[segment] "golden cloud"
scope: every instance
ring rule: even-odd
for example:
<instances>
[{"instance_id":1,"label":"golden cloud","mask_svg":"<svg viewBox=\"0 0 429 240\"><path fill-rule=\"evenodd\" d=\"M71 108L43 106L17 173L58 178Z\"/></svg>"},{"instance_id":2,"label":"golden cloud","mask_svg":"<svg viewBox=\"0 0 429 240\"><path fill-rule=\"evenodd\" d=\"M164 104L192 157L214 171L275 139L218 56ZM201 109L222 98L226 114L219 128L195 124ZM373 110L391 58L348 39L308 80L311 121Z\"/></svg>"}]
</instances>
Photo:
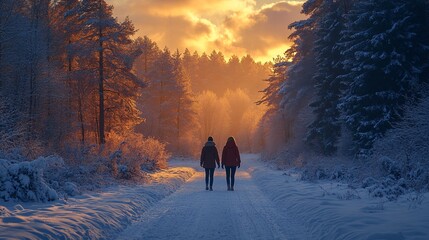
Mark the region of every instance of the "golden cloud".
<instances>
[{"instance_id":1,"label":"golden cloud","mask_svg":"<svg viewBox=\"0 0 429 240\"><path fill-rule=\"evenodd\" d=\"M249 0L208 0L204 1L196 0L110 0L109 3L115 6L114 13L121 18L129 16L139 30L137 35L142 36L146 35L158 43L162 49L165 45L171 49L178 49L182 51L187 48L201 52L210 52L215 49L223 52L225 56L250 54L257 60L270 60L278 54L284 52L289 45L287 37L290 33L287 26L294 21L305 18L300 13L301 7L296 4L301 1L289 1L263 0L259 1Z\"/></svg>"}]
</instances>

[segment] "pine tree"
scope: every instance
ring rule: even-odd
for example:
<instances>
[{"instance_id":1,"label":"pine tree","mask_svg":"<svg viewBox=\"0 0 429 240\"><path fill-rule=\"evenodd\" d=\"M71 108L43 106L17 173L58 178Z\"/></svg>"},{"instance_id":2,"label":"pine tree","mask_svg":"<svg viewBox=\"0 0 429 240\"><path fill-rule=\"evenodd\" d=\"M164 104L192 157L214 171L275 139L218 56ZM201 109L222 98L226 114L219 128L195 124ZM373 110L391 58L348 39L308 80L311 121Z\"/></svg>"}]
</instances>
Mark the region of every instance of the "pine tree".
<instances>
[{"instance_id":1,"label":"pine tree","mask_svg":"<svg viewBox=\"0 0 429 240\"><path fill-rule=\"evenodd\" d=\"M208 80L208 84L211 84L211 88L217 93L224 92L227 88L226 78L222 75L225 73L226 66L226 63L224 57L224 55L220 52L212 51L212 52L209 57L209 66L204 74L207 75Z\"/></svg>"},{"instance_id":2,"label":"pine tree","mask_svg":"<svg viewBox=\"0 0 429 240\"><path fill-rule=\"evenodd\" d=\"M240 80L244 74L242 73L244 72L241 65L239 57L235 55L232 55L228 61L227 66L227 74L228 78L227 80L232 89L234 89L238 88L241 84Z\"/></svg>"},{"instance_id":3,"label":"pine tree","mask_svg":"<svg viewBox=\"0 0 429 240\"><path fill-rule=\"evenodd\" d=\"M146 36L142 38L140 37L135 40L133 44L135 45L134 47L139 50L141 54L136 60L134 64L134 68L137 76L145 82L150 82L151 74L153 68L155 68L154 64L156 60L159 56L161 51L158 47L157 44Z\"/></svg>"},{"instance_id":4,"label":"pine tree","mask_svg":"<svg viewBox=\"0 0 429 240\"><path fill-rule=\"evenodd\" d=\"M137 54L129 52L129 47L132 42L131 37L135 32L134 27L128 18L123 23L118 23L113 16L113 7L108 5L104 0L83 0L81 4L81 13L80 18L84 19L82 28L84 36L81 40L88 52L88 56L91 60L89 70L95 70L94 74L97 78L98 92L98 116L97 120L98 138L98 143L103 144L106 142L105 137L105 132L125 125L128 128L132 127L123 123L130 122L132 126L139 121L135 103L131 96L135 93L135 88L143 87L144 85L132 72L133 63ZM106 115L109 125L106 130ZM105 97L107 92L109 98ZM105 100L109 99L109 103Z\"/></svg>"},{"instance_id":5,"label":"pine tree","mask_svg":"<svg viewBox=\"0 0 429 240\"><path fill-rule=\"evenodd\" d=\"M300 142L305 136L297 136L296 128L306 124L307 119L302 119L301 113L306 111L307 107L315 93L313 76L316 68L314 52L314 25L318 17L318 14L313 14L318 8L322 1L318 1L308 0L303 6L302 14L311 15L308 19L295 22L288 26L289 29L294 29L294 32L288 37L294 44L285 53L285 58L289 60L290 64L285 73L285 81L280 85L279 94L282 96L279 110L281 113L277 115L285 116L285 137L287 141L296 135Z\"/></svg>"},{"instance_id":6,"label":"pine tree","mask_svg":"<svg viewBox=\"0 0 429 240\"><path fill-rule=\"evenodd\" d=\"M282 96L279 94L280 86L284 83L285 79L285 74L287 67L289 64L283 56L278 56L273 59L274 64L273 64L271 76L265 80L268 86L263 90L261 91L263 94L262 98L256 103L259 105L264 104L270 109L267 111L275 111L279 109Z\"/></svg>"},{"instance_id":7,"label":"pine tree","mask_svg":"<svg viewBox=\"0 0 429 240\"><path fill-rule=\"evenodd\" d=\"M343 64L346 72L342 77L348 86L343 101L343 109L345 113L345 120L353 134L353 138L356 144L356 151L360 154L366 155L376 139L380 137L402 117L404 104L409 97L413 97L422 71L423 60L426 52L421 43L422 35L425 31L422 27L424 13L422 13L424 7L420 1L393 0L370 0L356 3L354 7L348 15L348 22L346 28L342 33L345 37L341 40L344 58Z\"/></svg>"},{"instance_id":8,"label":"pine tree","mask_svg":"<svg viewBox=\"0 0 429 240\"><path fill-rule=\"evenodd\" d=\"M13 22L14 4L13 0L5 0L0 2L0 91L2 90L2 86L5 79L4 73L5 71L5 63L4 58L6 46L5 46L8 41L11 37L10 35L11 35L10 31L8 31Z\"/></svg>"},{"instance_id":9,"label":"pine tree","mask_svg":"<svg viewBox=\"0 0 429 240\"><path fill-rule=\"evenodd\" d=\"M184 142L191 142L194 136L196 127L197 126L196 119L196 113L194 109L194 105L195 101L191 89L191 85L189 77L184 69L182 62L181 56L178 50L173 56L173 65L174 63L173 73L176 80L176 84L177 88L175 91L176 99L176 132L177 133L176 140L171 142L176 146L176 151L179 153L184 153Z\"/></svg>"},{"instance_id":10,"label":"pine tree","mask_svg":"<svg viewBox=\"0 0 429 240\"><path fill-rule=\"evenodd\" d=\"M185 49L182 59L184 69L187 75L188 76L189 76L192 87L192 91L195 92L199 89L203 88L200 86L201 82L200 83L199 78L198 71L199 73L198 65L198 61L199 57L197 52L196 51L191 55L190 51L187 49Z\"/></svg>"},{"instance_id":11,"label":"pine tree","mask_svg":"<svg viewBox=\"0 0 429 240\"><path fill-rule=\"evenodd\" d=\"M198 77L197 81L192 83L194 87L194 92L199 93L205 91L204 86L208 86L210 83L211 78L209 77L207 73L211 70L208 70L212 67L210 61L210 60L206 53L202 53L198 60Z\"/></svg>"},{"instance_id":12,"label":"pine tree","mask_svg":"<svg viewBox=\"0 0 429 240\"><path fill-rule=\"evenodd\" d=\"M344 10L339 3L331 0L323 3L320 7L319 11L324 13L317 22L314 30L316 38L314 49L316 60L316 65L317 69L313 77L317 91L317 96L315 101L309 105L314 109L315 118L309 127L307 138L307 142L316 144L325 155L329 155L336 151L336 144L341 133L340 109L339 107L342 87L340 79L338 77L343 73L343 69L341 63L342 58L338 44L337 44L341 36L340 34L344 23L342 15Z\"/></svg>"},{"instance_id":13,"label":"pine tree","mask_svg":"<svg viewBox=\"0 0 429 240\"><path fill-rule=\"evenodd\" d=\"M155 63L154 75L152 80L150 83L150 89L148 89L150 96L154 102L147 105L147 108L151 108L154 114L156 127L155 128L155 136L164 141L169 141L175 137L176 137L175 131L176 113L175 109L176 103L175 93L176 87L176 81L174 73L174 63L170 52L168 48L165 48Z\"/></svg>"},{"instance_id":14,"label":"pine tree","mask_svg":"<svg viewBox=\"0 0 429 240\"><path fill-rule=\"evenodd\" d=\"M85 96L89 95L89 91L84 91L90 89L88 82L88 78L84 72L81 74L79 64L79 54L83 48L79 41L82 36L82 32L81 27L83 24L79 14L80 8L80 2L77 0L61 0L51 8L51 13L52 17L50 23L53 29L54 54L53 58L60 62L63 70L66 74L64 81L67 88L66 101L62 108L65 123L68 123L68 128L74 129L73 123L76 123L74 113L78 120L76 128L82 145L84 145L86 140L86 125L87 111L85 111L87 103Z\"/></svg>"}]
</instances>

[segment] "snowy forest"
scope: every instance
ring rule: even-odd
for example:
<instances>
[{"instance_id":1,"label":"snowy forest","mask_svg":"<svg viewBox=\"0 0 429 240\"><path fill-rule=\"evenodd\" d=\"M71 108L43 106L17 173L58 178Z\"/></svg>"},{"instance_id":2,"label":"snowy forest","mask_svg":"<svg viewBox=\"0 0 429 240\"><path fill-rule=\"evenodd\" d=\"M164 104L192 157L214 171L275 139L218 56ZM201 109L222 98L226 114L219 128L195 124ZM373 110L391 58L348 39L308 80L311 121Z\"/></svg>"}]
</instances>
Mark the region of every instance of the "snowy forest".
<instances>
[{"instance_id":1,"label":"snowy forest","mask_svg":"<svg viewBox=\"0 0 429 240\"><path fill-rule=\"evenodd\" d=\"M404 188L415 187L420 190L428 191L429 169L427 138L428 134L427 119L429 56L429 36L427 31L429 22L428 1L354 1L350 0L332 1L309 0L303 4L302 13L307 15L308 19L291 23L288 27L295 31L288 37L295 43L286 51L284 56L276 58L272 73L260 104L269 106L259 125L265 149L269 153L267 158L279 158L283 164L295 166L307 165L308 178L348 178L356 179L384 175L406 182Z\"/></svg>"},{"instance_id":2,"label":"snowy forest","mask_svg":"<svg viewBox=\"0 0 429 240\"><path fill-rule=\"evenodd\" d=\"M135 30L129 18L120 23L112 14L113 8L102 1L4 1L2 5L2 55L1 70L2 113L4 117L2 127L2 150L6 152L12 148L23 147L26 156L36 156L44 151L62 152L71 147L78 149L94 144L101 145L133 133L155 138L170 145L172 150L191 152L190 145L181 147L174 144L191 141L200 132L192 132L200 127L199 117L206 122L202 131L204 136L214 133L217 124L227 129L231 118L238 122L245 113L250 116L251 110L247 111L258 98L258 90L264 86L260 81L269 71L268 64L255 63L251 56L246 56L241 59L233 55L227 62L221 52L213 51L210 55L177 51L171 52L167 47L162 50L147 37L132 40ZM200 103L216 105L221 98L229 98L218 112L225 115L214 123L211 117L198 110L196 98L201 98ZM243 108L243 112L231 117L228 103L235 96ZM199 106L203 109L214 106Z\"/></svg>"},{"instance_id":3,"label":"snowy forest","mask_svg":"<svg viewBox=\"0 0 429 240\"><path fill-rule=\"evenodd\" d=\"M273 191L287 192L293 176L299 175L299 181L331 181L348 186L345 194L331 193L319 184L324 196L335 196L337 200L361 200L363 192L380 202L375 211L384 210L384 203L400 201L402 195L415 205L422 205L429 188L429 0L325 0L287 1L300 3L303 20L281 23L293 33L283 39L292 45L268 62L257 61L251 54L241 56L210 49L200 52L191 48L171 49L158 43L149 36L140 36L131 18L119 19L115 14L115 6L105 0L0 0L0 227L6 226L2 218L15 216L8 203L57 202L67 205L69 199L86 193L101 192L112 186L119 186L117 193L122 205L110 208L111 202L102 202L111 229L94 219L95 230L85 233L88 239L103 239L115 236L139 216L121 218L133 214L142 214L152 204L171 194L183 184L193 184L196 173L202 147L209 136L213 136L220 154L228 137L234 136L242 154L250 161L241 179L254 178L260 180L259 184L274 184ZM321 238L319 231L306 223L312 239L357 239L335 232ZM286 204L286 195L270 195L269 190L262 190L261 194L279 199L273 203L299 215L307 206L298 211ZM270 173L262 163L282 172L290 180L266 180ZM81 226L72 225L73 230L62 237L73 239L81 239ZM94 202L85 202L86 214L92 214ZM136 200L141 194L148 199ZM425 204L423 214L429 209Z\"/></svg>"}]
</instances>

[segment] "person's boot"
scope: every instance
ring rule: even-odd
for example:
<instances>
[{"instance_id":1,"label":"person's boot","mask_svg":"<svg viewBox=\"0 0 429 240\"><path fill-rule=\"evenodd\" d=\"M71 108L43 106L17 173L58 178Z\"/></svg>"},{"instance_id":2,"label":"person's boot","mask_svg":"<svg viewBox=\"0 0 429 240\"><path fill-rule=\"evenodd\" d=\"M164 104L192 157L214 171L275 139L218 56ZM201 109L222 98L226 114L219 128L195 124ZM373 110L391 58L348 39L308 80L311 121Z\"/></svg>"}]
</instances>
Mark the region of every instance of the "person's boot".
<instances>
[{"instance_id":1,"label":"person's boot","mask_svg":"<svg viewBox=\"0 0 429 240\"><path fill-rule=\"evenodd\" d=\"M211 185L210 187L210 191L213 191L213 189Z\"/></svg>"},{"instance_id":2,"label":"person's boot","mask_svg":"<svg viewBox=\"0 0 429 240\"><path fill-rule=\"evenodd\" d=\"M230 189L232 191L234 191L234 187L232 185Z\"/></svg>"},{"instance_id":3,"label":"person's boot","mask_svg":"<svg viewBox=\"0 0 429 240\"><path fill-rule=\"evenodd\" d=\"M206 190L209 190L208 186L206 186Z\"/></svg>"},{"instance_id":4,"label":"person's boot","mask_svg":"<svg viewBox=\"0 0 429 240\"><path fill-rule=\"evenodd\" d=\"M230 185L228 183L227 188L227 190L230 191L231 189Z\"/></svg>"}]
</instances>

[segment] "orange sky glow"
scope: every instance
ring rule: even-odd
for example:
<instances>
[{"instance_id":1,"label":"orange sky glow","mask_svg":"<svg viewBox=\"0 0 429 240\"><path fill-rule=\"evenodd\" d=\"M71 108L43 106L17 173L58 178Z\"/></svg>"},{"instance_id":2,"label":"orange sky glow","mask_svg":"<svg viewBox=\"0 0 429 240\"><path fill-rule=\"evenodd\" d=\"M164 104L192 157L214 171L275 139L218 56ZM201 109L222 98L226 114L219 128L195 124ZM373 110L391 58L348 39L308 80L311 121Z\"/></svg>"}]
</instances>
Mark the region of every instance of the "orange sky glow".
<instances>
[{"instance_id":1,"label":"orange sky glow","mask_svg":"<svg viewBox=\"0 0 429 240\"><path fill-rule=\"evenodd\" d=\"M127 16L132 20L138 30L136 36L147 36L158 43L161 50L165 45L172 50L177 49L182 52L187 47L191 52L197 50L200 54L204 52L209 53L214 50L221 51L227 59L234 54L238 56L249 54L258 61L270 61L274 57L283 53L291 44L286 37L292 32L286 28L291 22L305 18L300 12L302 1L297 0L291 1L266 0L149 0L107 0L115 7L114 14L121 20Z\"/></svg>"}]
</instances>

